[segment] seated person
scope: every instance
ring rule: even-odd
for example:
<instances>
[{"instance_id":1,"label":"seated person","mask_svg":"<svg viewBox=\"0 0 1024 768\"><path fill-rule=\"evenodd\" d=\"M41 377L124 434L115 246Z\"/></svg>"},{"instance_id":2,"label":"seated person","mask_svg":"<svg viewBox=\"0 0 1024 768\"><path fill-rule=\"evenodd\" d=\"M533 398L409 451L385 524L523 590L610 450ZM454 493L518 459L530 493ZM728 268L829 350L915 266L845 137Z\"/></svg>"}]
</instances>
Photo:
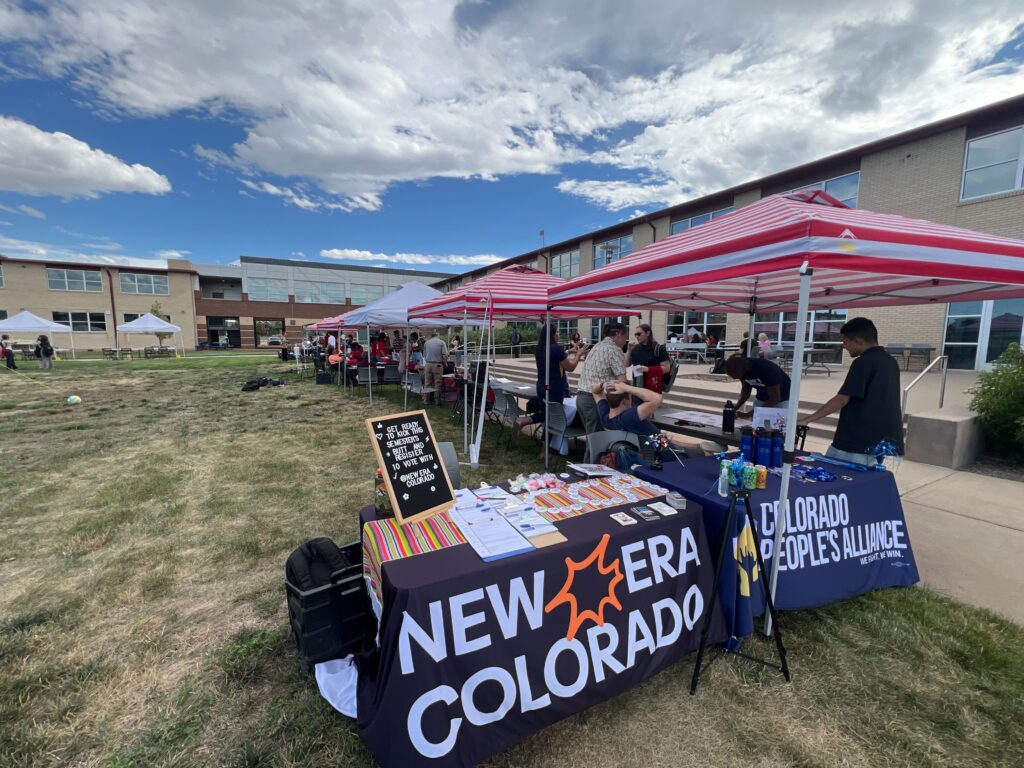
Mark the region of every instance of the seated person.
<instances>
[{"instance_id":1,"label":"seated person","mask_svg":"<svg viewBox=\"0 0 1024 768\"><path fill-rule=\"evenodd\" d=\"M602 426L609 430L621 430L643 436L656 435L660 430L649 421L662 403L662 395L646 389L636 387L617 380L597 385L592 389ZM635 397L639 401L638 405L633 406L629 396Z\"/></svg>"},{"instance_id":2,"label":"seated person","mask_svg":"<svg viewBox=\"0 0 1024 768\"><path fill-rule=\"evenodd\" d=\"M662 395L649 390L633 386L621 381L610 381L592 388L602 426L607 430L621 430L640 436L641 450L650 456L650 449L644 445L644 439L658 434L662 431L650 421L662 403ZM618 468L622 471L628 470L633 464L646 463L635 450L616 450ZM670 449L685 456L685 450L673 440ZM639 405L633 405L631 397L641 400Z\"/></svg>"},{"instance_id":3,"label":"seated person","mask_svg":"<svg viewBox=\"0 0 1024 768\"><path fill-rule=\"evenodd\" d=\"M351 347L348 359L346 361L347 370L346 375L347 382L352 386L358 386L358 379L357 368L362 367L368 367L369 363L368 359L364 354L363 348L358 342L354 342Z\"/></svg>"}]
</instances>

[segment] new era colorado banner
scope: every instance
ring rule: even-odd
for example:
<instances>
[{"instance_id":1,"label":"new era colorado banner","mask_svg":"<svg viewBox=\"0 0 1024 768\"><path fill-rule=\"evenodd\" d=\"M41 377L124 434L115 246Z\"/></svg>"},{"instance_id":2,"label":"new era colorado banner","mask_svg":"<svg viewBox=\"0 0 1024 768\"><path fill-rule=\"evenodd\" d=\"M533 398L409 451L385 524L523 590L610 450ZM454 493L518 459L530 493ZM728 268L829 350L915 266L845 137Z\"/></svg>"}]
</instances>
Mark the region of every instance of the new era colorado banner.
<instances>
[{"instance_id":1,"label":"new era colorado banner","mask_svg":"<svg viewBox=\"0 0 1024 768\"><path fill-rule=\"evenodd\" d=\"M610 510L593 512L558 524L569 541L530 554L484 565L468 545L384 564L380 651L362 664L359 681L358 732L377 760L384 766L436 765L451 766L473 765L560 719L631 688L696 648L703 622L711 607L713 567L697 510L691 509L670 517L623 527L609 517ZM725 627L718 610L711 634L712 643L725 639Z\"/></svg>"}]
</instances>

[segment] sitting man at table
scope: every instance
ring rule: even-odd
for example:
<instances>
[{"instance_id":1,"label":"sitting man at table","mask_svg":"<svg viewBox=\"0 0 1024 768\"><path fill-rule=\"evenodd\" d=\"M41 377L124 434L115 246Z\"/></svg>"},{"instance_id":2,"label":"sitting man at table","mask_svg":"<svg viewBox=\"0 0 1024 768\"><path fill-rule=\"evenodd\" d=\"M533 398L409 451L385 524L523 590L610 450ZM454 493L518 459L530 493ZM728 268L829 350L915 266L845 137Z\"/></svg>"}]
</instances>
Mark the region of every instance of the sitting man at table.
<instances>
[{"instance_id":1,"label":"sitting man at table","mask_svg":"<svg viewBox=\"0 0 1024 768\"><path fill-rule=\"evenodd\" d=\"M827 450L826 455L842 460L872 466L875 462L873 448L883 440L890 442L901 456L904 450L903 425L900 401L900 365L878 343L877 328L871 320L861 317L850 319L840 330L841 344L853 359L845 380L838 393L813 414L799 418L797 424L804 427L839 410L839 420L831 446Z\"/></svg>"},{"instance_id":2,"label":"sitting man at table","mask_svg":"<svg viewBox=\"0 0 1024 768\"><path fill-rule=\"evenodd\" d=\"M742 381L741 394L735 406L736 412L740 411L749 398L753 389L755 396L755 407L786 408L788 404L791 383L790 378L780 367L771 361L758 358L746 358L735 354L725 362L725 371L730 378Z\"/></svg>"},{"instance_id":3,"label":"sitting man at table","mask_svg":"<svg viewBox=\"0 0 1024 768\"><path fill-rule=\"evenodd\" d=\"M613 380L593 386L592 392L597 405L598 412L603 428L610 430L621 430L642 436L649 436L657 434L661 431L650 421L662 403L662 395L647 389L633 386L619 380ZM631 397L639 402L633 406Z\"/></svg>"},{"instance_id":4,"label":"sitting man at table","mask_svg":"<svg viewBox=\"0 0 1024 768\"><path fill-rule=\"evenodd\" d=\"M621 430L639 436L642 455L650 455L650 448L644 444L646 438L659 434L661 431L652 421L654 415L662 403L662 395L643 388L636 387L619 380L613 380L597 386L592 389L603 427L607 430ZM617 467L622 471L628 470L633 464L642 463L646 464L641 455L634 450L627 449L623 451L617 451ZM673 440L672 450L685 457L685 449ZM639 405L632 405L634 399L639 401Z\"/></svg>"},{"instance_id":5,"label":"sitting man at table","mask_svg":"<svg viewBox=\"0 0 1024 768\"><path fill-rule=\"evenodd\" d=\"M357 368L362 367L368 367L369 363L362 346L357 342L353 342L350 349L349 356L346 362L346 377L347 381L350 386L358 386L358 381ZM331 358L328 357L329 363Z\"/></svg>"}]
</instances>

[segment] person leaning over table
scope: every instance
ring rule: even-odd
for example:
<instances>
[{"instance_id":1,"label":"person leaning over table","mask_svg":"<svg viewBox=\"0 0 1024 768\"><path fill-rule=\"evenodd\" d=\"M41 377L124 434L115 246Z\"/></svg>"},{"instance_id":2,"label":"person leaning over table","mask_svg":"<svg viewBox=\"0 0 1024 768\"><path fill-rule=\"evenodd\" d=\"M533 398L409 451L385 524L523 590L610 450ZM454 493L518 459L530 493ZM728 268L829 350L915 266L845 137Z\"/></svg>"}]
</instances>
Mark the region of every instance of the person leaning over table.
<instances>
[{"instance_id":1,"label":"person leaning over table","mask_svg":"<svg viewBox=\"0 0 1024 768\"><path fill-rule=\"evenodd\" d=\"M667 351L664 345L658 343L654 338L650 324L640 324L634 334L636 342L629 350L626 357L627 368L631 366L642 374L643 388L661 394L663 386L663 376L669 372L671 365ZM635 397L633 401L635 405L639 405L639 400Z\"/></svg>"},{"instance_id":2,"label":"person leaning over table","mask_svg":"<svg viewBox=\"0 0 1024 768\"><path fill-rule=\"evenodd\" d=\"M628 338L628 329L620 322L610 322L603 327L603 339L590 349L579 379L576 402L578 412L588 435L602 430L601 422L593 392L594 387L611 380L624 381L626 372L625 355L621 349Z\"/></svg>"},{"instance_id":3,"label":"person leaning over table","mask_svg":"<svg viewBox=\"0 0 1024 768\"><path fill-rule=\"evenodd\" d=\"M839 410L839 421L831 445L825 454L831 457L868 466L875 464L874 447L884 440L892 443L900 455L904 453L903 424L900 401L900 364L878 344L877 328L870 319L858 317L850 320L839 329L843 347L853 359L843 384L837 394L811 415L800 417L797 422L799 426L806 426Z\"/></svg>"},{"instance_id":4,"label":"person leaning over table","mask_svg":"<svg viewBox=\"0 0 1024 768\"><path fill-rule=\"evenodd\" d=\"M730 378L741 380L742 384L740 396L735 406L736 411L739 412L750 396L752 389L755 395L755 407L784 408L788 406L791 382L789 376L778 366L770 361L757 358L745 358L738 355L734 355L725 361L725 371Z\"/></svg>"}]
</instances>

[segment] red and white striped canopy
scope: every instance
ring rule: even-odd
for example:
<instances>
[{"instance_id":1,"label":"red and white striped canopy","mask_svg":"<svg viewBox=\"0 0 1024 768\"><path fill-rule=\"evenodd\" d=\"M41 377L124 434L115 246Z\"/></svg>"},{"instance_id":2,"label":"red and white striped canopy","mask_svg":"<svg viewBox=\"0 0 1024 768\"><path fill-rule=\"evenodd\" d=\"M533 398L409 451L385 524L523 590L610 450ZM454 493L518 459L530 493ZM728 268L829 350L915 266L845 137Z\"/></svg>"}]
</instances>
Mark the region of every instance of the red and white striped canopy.
<instances>
[{"instance_id":1,"label":"red and white striped canopy","mask_svg":"<svg viewBox=\"0 0 1024 768\"><path fill-rule=\"evenodd\" d=\"M502 269L409 309L409 317L461 319L464 315L470 318L489 317L498 320L525 318L543 319L549 304L549 291L567 282L562 278L522 265L514 265ZM631 314L614 303L596 309L584 309L570 305L552 308L551 315L557 317L579 317L581 313L591 316L610 316Z\"/></svg>"},{"instance_id":2,"label":"red and white striped canopy","mask_svg":"<svg viewBox=\"0 0 1024 768\"><path fill-rule=\"evenodd\" d=\"M813 269L810 309L865 307L1024 297L1024 241L893 215L849 208L821 191L771 196L732 213L646 247L626 258L573 279L550 292L553 305L732 312L747 312L754 296L758 311L791 311L797 308L800 266L806 261Z\"/></svg>"}]
</instances>

